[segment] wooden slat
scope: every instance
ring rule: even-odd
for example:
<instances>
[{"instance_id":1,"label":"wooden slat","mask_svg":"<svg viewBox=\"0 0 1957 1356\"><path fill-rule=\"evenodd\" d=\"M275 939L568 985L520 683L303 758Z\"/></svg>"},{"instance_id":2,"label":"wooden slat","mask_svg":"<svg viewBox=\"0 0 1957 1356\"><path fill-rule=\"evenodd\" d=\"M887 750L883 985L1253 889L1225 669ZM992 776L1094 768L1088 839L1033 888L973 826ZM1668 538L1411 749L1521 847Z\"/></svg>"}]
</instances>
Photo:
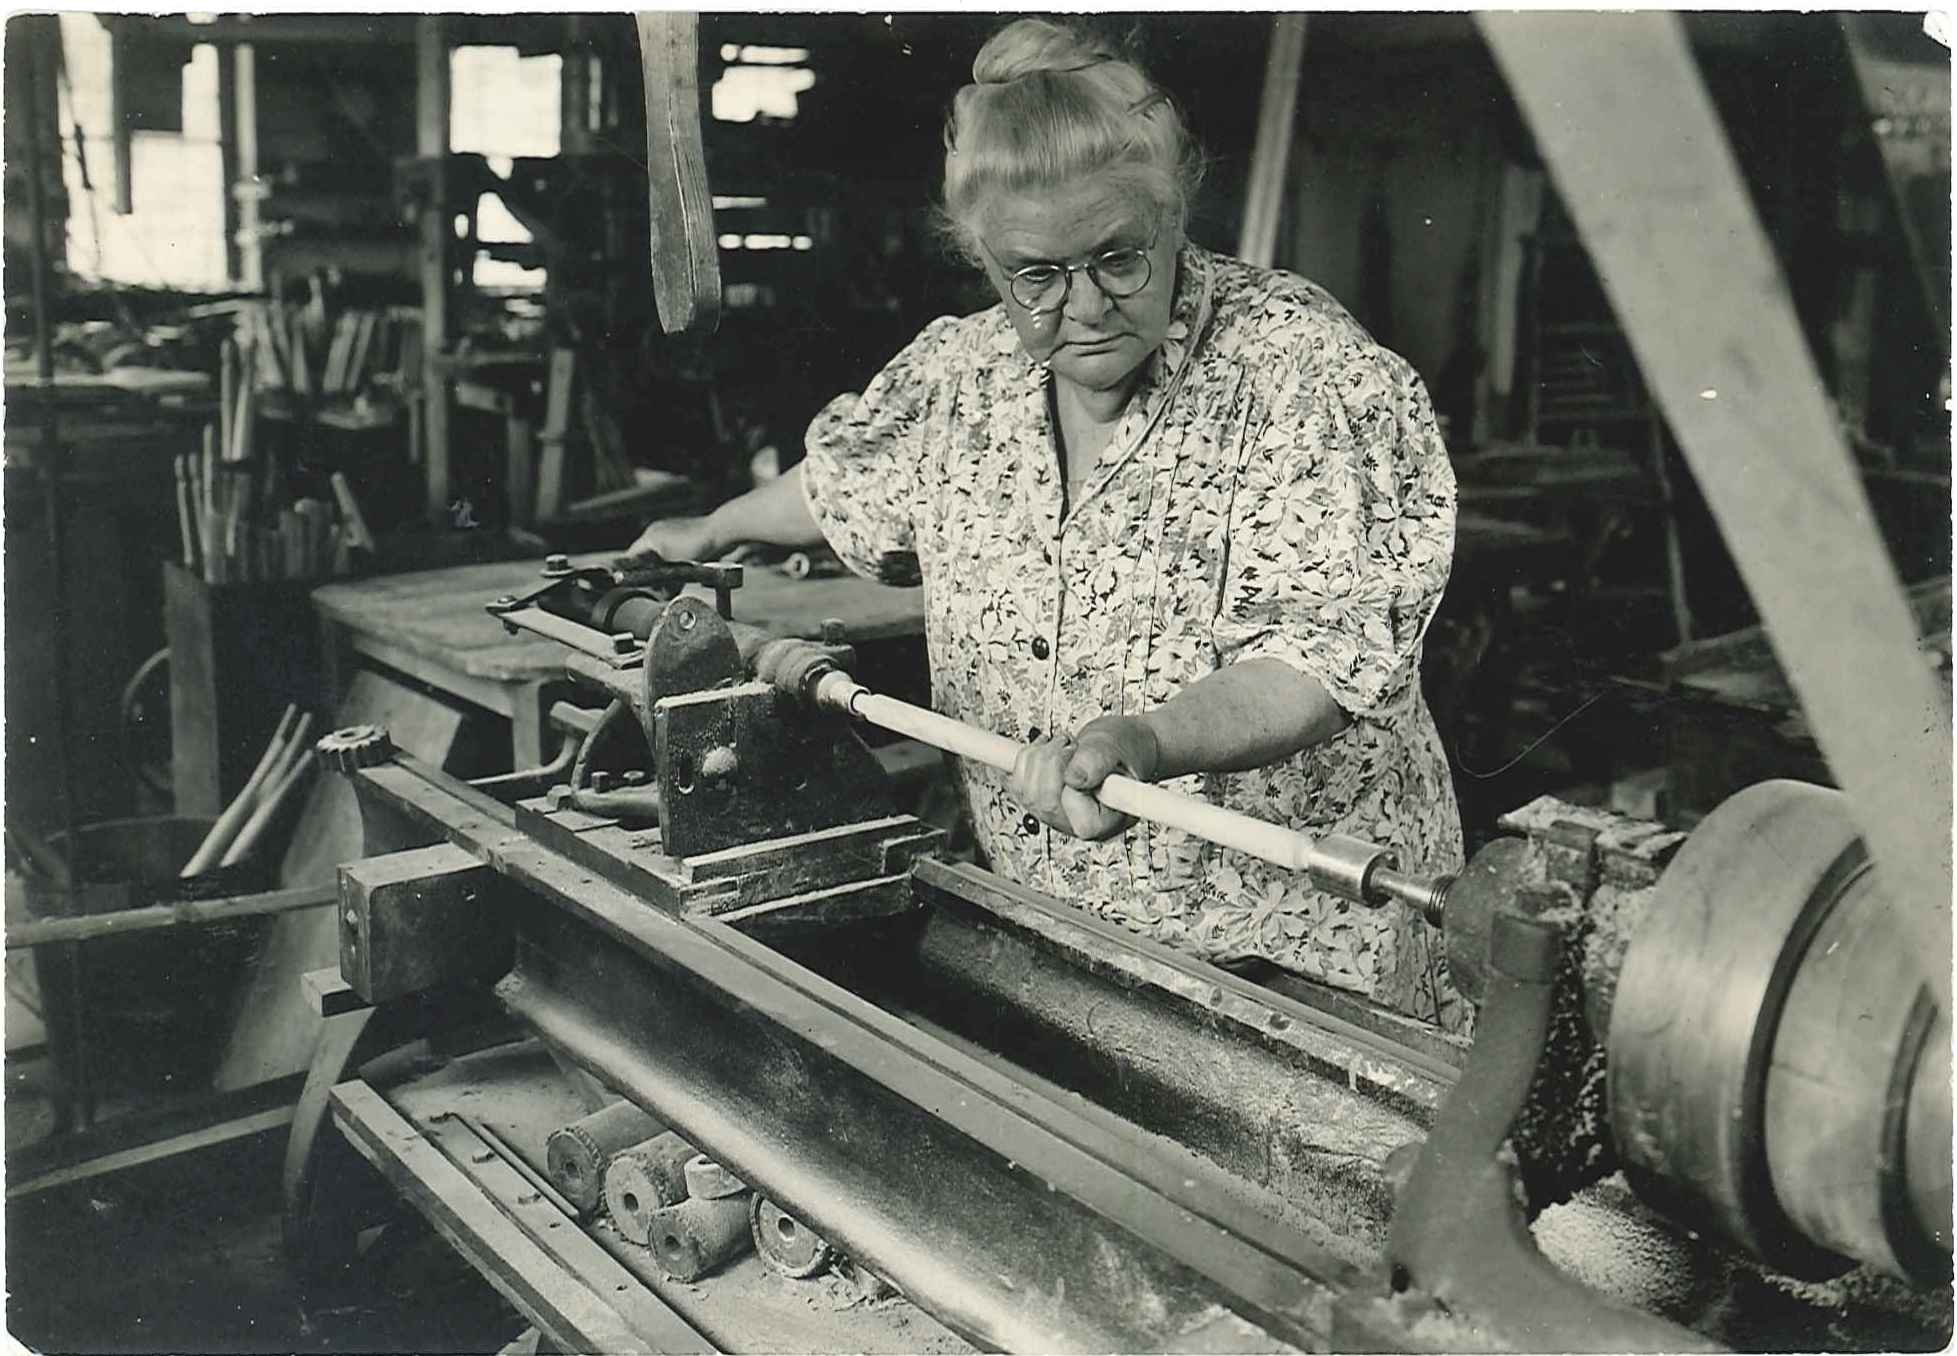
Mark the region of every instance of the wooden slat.
<instances>
[{"instance_id":1,"label":"wooden slat","mask_svg":"<svg viewBox=\"0 0 1957 1356\"><path fill-rule=\"evenodd\" d=\"M313 1009L322 1020L358 1010L368 1005L345 980L337 968L322 968L305 972L300 978L301 987Z\"/></svg>"},{"instance_id":2,"label":"wooden slat","mask_svg":"<svg viewBox=\"0 0 1957 1356\"><path fill-rule=\"evenodd\" d=\"M1282 218L1284 197L1290 186L1288 174L1305 49L1306 17L1300 14L1275 14L1248 183L1238 256L1265 268L1275 264L1277 237Z\"/></svg>"},{"instance_id":3,"label":"wooden slat","mask_svg":"<svg viewBox=\"0 0 1957 1356\"><path fill-rule=\"evenodd\" d=\"M635 14L642 58L651 203L651 262L657 307L663 329L668 333L709 333L717 327L721 303L718 255L704 160L698 80L698 15L677 10Z\"/></svg>"},{"instance_id":4,"label":"wooden slat","mask_svg":"<svg viewBox=\"0 0 1957 1356\"><path fill-rule=\"evenodd\" d=\"M1948 956L1951 891L1951 710L1917 651L1917 632L1773 256L1676 14L1485 13L1477 16L1593 258L1641 366L1722 529L1820 745L1891 888L1920 903L1933 955ZM1938 959L1928 966L1948 1004L1949 965Z\"/></svg>"},{"instance_id":5,"label":"wooden slat","mask_svg":"<svg viewBox=\"0 0 1957 1356\"><path fill-rule=\"evenodd\" d=\"M13 1200L82 1181L231 1142L290 1125L294 1114L292 1106L271 1108L239 1118L101 1156L22 1181L9 1182L5 1199Z\"/></svg>"},{"instance_id":6,"label":"wooden slat","mask_svg":"<svg viewBox=\"0 0 1957 1356\"><path fill-rule=\"evenodd\" d=\"M292 1121L300 1081L282 1078L233 1092L195 1098L100 1121L84 1135L56 1135L7 1151L7 1199L14 1199L264 1133Z\"/></svg>"}]
</instances>

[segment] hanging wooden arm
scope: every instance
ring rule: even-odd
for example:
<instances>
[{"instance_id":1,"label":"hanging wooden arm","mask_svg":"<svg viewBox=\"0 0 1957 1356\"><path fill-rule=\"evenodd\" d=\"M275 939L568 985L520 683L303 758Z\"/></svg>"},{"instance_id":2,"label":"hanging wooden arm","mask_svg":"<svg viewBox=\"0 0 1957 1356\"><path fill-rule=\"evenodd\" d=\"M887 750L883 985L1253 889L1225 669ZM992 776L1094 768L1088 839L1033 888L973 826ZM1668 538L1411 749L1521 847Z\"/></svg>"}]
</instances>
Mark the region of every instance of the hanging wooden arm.
<instances>
[{"instance_id":1,"label":"hanging wooden arm","mask_svg":"<svg viewBox=\"0 0 1957 1356\"><path fill-rule=\"evenodd\" d=\"M662 327L668 333L710 333L718 327L721 291L716 239L704 161L698 69L699 54L697 14L662 11L635 14L643 67L650 191L651 261L657 307Z\"/></svg>"},{"instance_id":2,"label":"hanging wooden arm","mask_svg":"<svg viewBox=\"0 0 1957 1356\"><path fill-rule=\"evenodd\" d=\"M1951 712L1945 695L1918 654L1918 632L1802 334L1788 291L1687 44L1680 17L1672 14L1499 14L1490 10L1477 20L1537 140L1636 354L1721 529L1819 743L1892 890L1921 907L1931 974L1948 1002L1951 881Z\"/></svg>"},{"instance_id":3,"label":"hanging wooden arm","mask_svg":"<svg viewBox=\"0 0 1957 1356\"><path fill-rule=\"evenodd\" d=\"M1278 14L1273 17L1272 39L1267 61L1238 252L1240 258L1264 268L1277 263L1277 244L1287 189L1306 38L1306 16L1299 14Z\"/></svg>"}]
</instances>

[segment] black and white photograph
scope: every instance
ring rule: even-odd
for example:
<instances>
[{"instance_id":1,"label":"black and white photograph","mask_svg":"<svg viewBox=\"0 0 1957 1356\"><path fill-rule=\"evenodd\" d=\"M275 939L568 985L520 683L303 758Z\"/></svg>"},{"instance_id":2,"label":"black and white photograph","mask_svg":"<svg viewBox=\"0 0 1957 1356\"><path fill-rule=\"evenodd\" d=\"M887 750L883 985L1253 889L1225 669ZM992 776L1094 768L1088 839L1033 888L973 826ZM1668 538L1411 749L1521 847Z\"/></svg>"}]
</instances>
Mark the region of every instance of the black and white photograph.
<instances>
[{"instance_id":1,"label":"black and white photograph","mask_svg":"<svg viewBox=\"0 0 1957 1356\"><path fill-rule=\"evenodd\" d=\"M201 14L60 7L5 15L1 639L4 644L4 1347L30 1353L662 1353L1911 1352L1952 1346L1952 11L1743 9L1057 10L259 8Z\"/></svg>"}]
</instances>

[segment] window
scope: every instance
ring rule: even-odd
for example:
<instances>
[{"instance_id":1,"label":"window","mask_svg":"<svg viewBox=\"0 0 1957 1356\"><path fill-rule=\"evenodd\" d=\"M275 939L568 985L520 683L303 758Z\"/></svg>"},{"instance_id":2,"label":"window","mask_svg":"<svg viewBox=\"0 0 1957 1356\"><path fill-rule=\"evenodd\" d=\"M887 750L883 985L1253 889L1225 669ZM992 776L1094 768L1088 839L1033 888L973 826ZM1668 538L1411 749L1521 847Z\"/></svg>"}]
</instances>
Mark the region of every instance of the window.
<instances>
[{"instance_id":1,"label":"window","mask_svg":"<svg viewBox=\"0 0 1957 1356\"><path fill-rule=\"evenodd\" d=\"M70 202L66 258L71 272L88 279L199 290L223 290L228 284L224 238L224 191L217 86L219 48L198 45L184 70L182 133L136 131L130 141L132 213L120 215L113 211L115 166L110 118L110 36L93 13L63 13L60 18L66 73L59 87L63 179Z\"/></svg>"},{"instance_id":2,"label":"window","mask_svg":"<svg viewBox=\"0 0 1957 1356\"><path fill-rule=\"evenodd\" d=\"M544 158L560 154L561 137L562 61L558 55L522 57L514 47L464 46L451 51L450 149L483 154L496 174L507 177L516 157ZM545 272L477 254L472 277L478 287L500 290L536 290L543 287ZM529 243L530 234L493 195L484 195L477 207L477 239L493 243Z\"/></svg>"},{"instance_id":3,"label":"window","mask_svg":"<svg viewBox=\"0 0 1957 1356\"><path fill-rule=\"evenodd\" d=\"M728 43L721 46L719 56L728 65L711 90L711 116L718 121L748 123L759 117L792 121L798 114L797 96L815 85L816 74L805 66L810 54L806 49Z\"/></svg>"}]
</instances>

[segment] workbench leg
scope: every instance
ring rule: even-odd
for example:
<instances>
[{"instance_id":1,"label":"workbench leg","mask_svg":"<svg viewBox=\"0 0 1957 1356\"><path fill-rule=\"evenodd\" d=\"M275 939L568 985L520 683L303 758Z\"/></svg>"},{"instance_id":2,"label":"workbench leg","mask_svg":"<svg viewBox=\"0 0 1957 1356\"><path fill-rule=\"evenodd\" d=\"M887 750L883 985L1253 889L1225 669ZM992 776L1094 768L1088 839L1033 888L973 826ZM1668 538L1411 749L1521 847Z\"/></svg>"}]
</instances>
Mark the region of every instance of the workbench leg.
<instances>
[{"instance_id":1,"label":"workbench leg","mask_svg":"<svg viewBox=\"0 0 1957 1356\"><path fill-rule=\"evenodd\" d=\"M337 713L343 701L354 670L351 646L346 628L336 621L322 616L320 620L320 681L319 692L324 712ZM329 725L320 729L319 734L327 733L333 727Z\"/></svg>"},{"instance_id":2,"label":"workbench leg","mask_svg":"<svg viewBox=\"0 0 1957 1356\"><path fill-rule=\"evenodd\" d=\"M374 1180L365 1162L331 1123L330 1095L334 1086L352 1076L364 1061L405 1040L415 1027L409 1008L397 1004L362 1008L325 1020L291 1125L281 1175L283 1249L303 1284L318 1291L343 1279L354 1260L358 1233L373 1210L391 1203L391 1197Z\"/></svg>"},{"instance_id":3,"label":"workbench leg","mask_svg":"<svg viewBox=\"0 0 1957 1356\"><path fill-rule=\"evenodd\" d=\"M529 529L535 523L535 436L530 422L513 411L506 418L507 445L506 452L506 499L510 525Z\"/></svg>"},{"instance_id":4,"label":"workbench leg","mask_svg":"<svg viewBox=\"0 0 1957 1356\"><path fill-rule=\"evenodd\" d=\"M511 721L513 770L537 767L545 763L554 751L558 739L549 727L548 711L563 684L557 679L542 679L522 684L513 690Z\"/></svg>"}]
</instances>

